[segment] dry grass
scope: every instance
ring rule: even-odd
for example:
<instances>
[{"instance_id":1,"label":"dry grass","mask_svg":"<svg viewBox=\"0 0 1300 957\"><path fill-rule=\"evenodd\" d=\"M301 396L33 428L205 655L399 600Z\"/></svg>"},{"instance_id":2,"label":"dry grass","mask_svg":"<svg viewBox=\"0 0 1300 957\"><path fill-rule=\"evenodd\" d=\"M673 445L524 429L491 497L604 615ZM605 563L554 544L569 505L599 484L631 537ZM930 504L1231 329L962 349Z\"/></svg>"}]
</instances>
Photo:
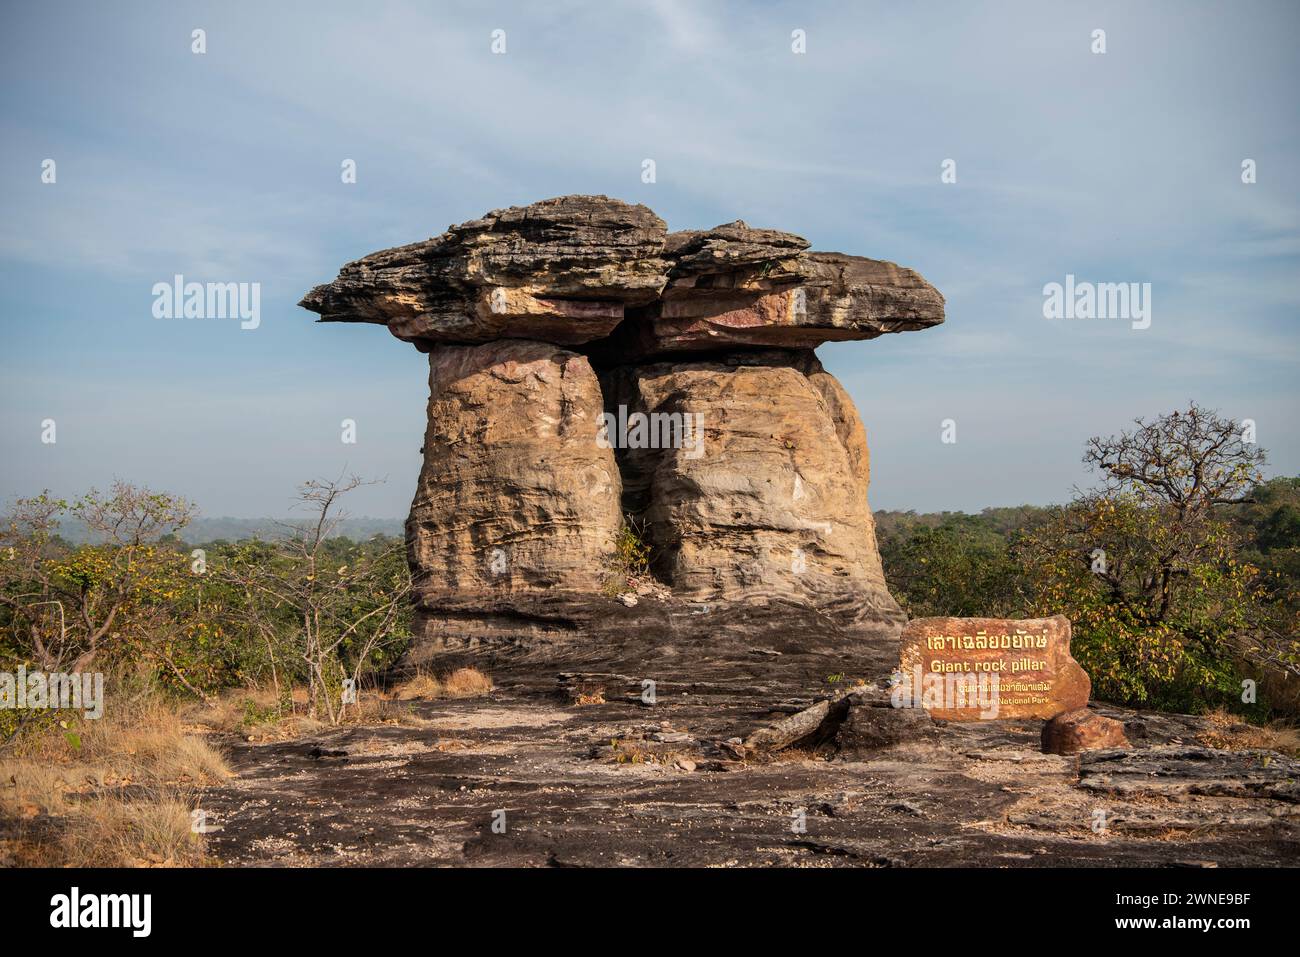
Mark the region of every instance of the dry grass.
<instances>
[{"instance_id":1,"label":"dry grass","mask_svg":"<svg viewBox=\"0 0 1300 957\"><path fill-rule=\"evenodd\" d=\"M212 731L229 734L244 734L249 728L278 719L278 703L274 691L269 688L248 688L221 694L201 704L194 704L183 710L183 716L199 730L205 732Z\"/></svg>"},{"instance_id":2,"label":"dry grass","mask_svg":"<svg viewBox=\"0 0 1300 957\"><path fill-rule=\"evenodd\" d=\"M281 706L273 689L247 688L224 693L203 704L195 704L185 710L184 717L197 732L236 735L249 742L262 743L294 740L320 732L328 728L328 724L307 714L307 695L303 689L295 689L290 704ZM404 722L406 711L399 704L372 693L362 692L358 704L349 706L344 711L343 723L347 725L398 724Z\"/></svg>"},{"instance_id":3,"label":"dry grass","mask_svg":"<svg viewBox=\"0 0 1300 957\"><path fill-rule=\"evenodd\" d=\"M695 764L700 761L700 756L691 751L672 747L638 738L611 738L604 755L604 762L619 765L653 765L672 766L683 760L688 760Z\"/></svg>"},{"instance_id":4,"label":"dry grass","mask_svg":"<svg viewBox=\"0 0 1300 957\"><path fill-rule=\"evenodd\" d=\"M420 673L395 689L393 696L396 700L403 701L449 699L457 699L482 696L494 690L491 678L474 668L462 667L440 678L426 673Z\"/></svg>"},{"instance_id":5,"label":"dry grass","mask_svg":"<svg viewBox=\"0 0 1300 957\"><path fill-rule=\"evenodd\" d=\"M398 700L404 701L421 700L431 700L440 696L441 684L434 676L421 673L394 689L394 697Z\"/></svg>"},{"instance_id":6,"label":"dry grass","mask_svg":"<svg viewBox=\"0 0 1300 957\"><path fill-rule=\"evenodd\" d=\"M239 736L250 742L262 743L292 740L324 731L329 725L307 715L308 697L305 689L295 687L288 702L280 702L274 689L253 687L224 693L205 703L191 706L184 714L194 730ZM356 705L349 705L344 712L342 724L352 726L420 724L409 708L409 702L477 697L493 690L491 678L474 668L460 668L441 678L422 672L387 694L370 689L361 690Z\"/></svg>"},{"instance_id":7,"label":"dry grass","mask_svg":"<svg viewBox=\"0 0 1300 957\"><path fill-rule=\"evenodd\" d=\"M204 741L188 734L178 713L149 686L129 676L106 679L104 716L94 721L76 717L44 721L18 738L0 760L0 812L7 838L0 850L0 863L64 866L163 866L202 864L204 851L201 836L191 833L190 816L199 786L223 781L230 773L221 755Z\"/></svg>"},{"instance_id":8,"label":"dry grass","mask_svg":"<svg viewBox=\"0 0 1300 957\"><path fill-rule=\"evenodd\" d=\"M606 704L605 683L597 680L582 680L564 689L564 693L570 706L579 707Z\"/></svg>"},{"instance_id":9,"label":"dry grass","mask_svg":"<svg viewBox=\"0 0 1300 957\"><path fill-rule=\"evenodd\" d=\"M1197 735L1197 741L1207 747L1225 750L1272 750L1295 757L1300 757L1300 730L1282 723L1260 726L1245 723L1237 716L1221 708L1210 712L1204 716L1212 726Z\"/></svg>"},{"instance_id":10,"label":"dry grass","mask_svg":"<svg viewBox=\"0 0 1300 957\"><path fill-rule=\"evenodd\" d=\"M221 754L203 739L205 735L236 735L255 741L294 739L321 731L328 726L305 715L306 693L296 689L287 716L273 689L253 688L229 693L179 710L142 679L115 676L106 678L104 716L94 722L74 715L59 723L54 713L20 736L0 758L0 866L192 866L204 863L203 836L192 833L190 811L198 806L199 788L230 777ZM491 678L472 668L461 668L441 678L420 674L390 695L363 692L357 705L346 708L344 722L350 725L417 723L407 701L475 697L492 691Z\"/></svg>"},{"instance_id":11,"label":"dry grass","mask_svg":"<svg viewBox=\"0 0 1300 957\"><path fill-rule=\"evenodd\" d=\"M77 826L68 830L62 842L67 865L75 867L118 866L200 866L205 862L202 836L192 832L189 802L163 797L151 802L123 801L109 796L87 801L80 812Z\"/></svg>"}]
</instances>

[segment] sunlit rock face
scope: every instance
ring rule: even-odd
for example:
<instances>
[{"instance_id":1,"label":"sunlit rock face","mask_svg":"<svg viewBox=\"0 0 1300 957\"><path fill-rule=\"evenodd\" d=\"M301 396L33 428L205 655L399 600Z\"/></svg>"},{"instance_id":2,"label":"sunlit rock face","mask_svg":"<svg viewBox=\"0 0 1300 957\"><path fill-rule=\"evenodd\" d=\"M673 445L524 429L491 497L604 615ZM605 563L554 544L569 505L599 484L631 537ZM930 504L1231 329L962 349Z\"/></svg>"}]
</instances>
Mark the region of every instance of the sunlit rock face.
<instances>
[{"instance_id":1,"label":"sunlit rock face","mask_svg":"<svg viewBox=\"0 0 1300 957\"><path fill-rule=\"evenodd\" d=\"M417 585L423 594L478 592L503 593L540 592L559 587L598 592L614 536L620 528L620 477L612 450L593 441L602 409L599 384L587 358L550 344L521 340L504 340L476 346L445 346L430 354L430 396L423 466L408 525L411 561L420 576Z\"/></svg>"},{"instance_id":2,"label":"sunlit rock face","mask_svg":"<svg viewBox=\"0 0 1300 957\"><path fill-rule=\"evenodd\" d=\"M899 611L885 587L867 495L868 468L865 433L846 394L810 352L769 351L623 366L603 376L607 408L642 413L649 424L689 419L694 441L679 443L648 442L620 451L625 511L643 522L655 555L655 572L679 597L704 602L779 598L844 609L872 609L894 615Z\"/></svg>"},{"instance_id":3,"label":"sunlit rock face","mask_svg":"<svg viewBox=\"0 0 1300 957\"><path fill-rule=\"evenodd\" d=\"M599 196L568 196L490 213L426 241L371 254L344 267L333 282L314 288L300 303L329 321L377 323L430 355L430 395L424 462L407 529L419 635L413 658L490 641L543 649L583 643L639 602L641 628L659 605L668 622L682 608L696 620L723 606L802 608L895 639L904 618L885 586L867 494L870 473L866 431L850 398L811 350L824 343L927 328L944 320L944 298L913 270L880 260L811 251L801 236L737 222L706 230L671 233L649 208ZM629 580L617 547L630 527L649 548L649 572Z\"/></svg>"}]
</instances>

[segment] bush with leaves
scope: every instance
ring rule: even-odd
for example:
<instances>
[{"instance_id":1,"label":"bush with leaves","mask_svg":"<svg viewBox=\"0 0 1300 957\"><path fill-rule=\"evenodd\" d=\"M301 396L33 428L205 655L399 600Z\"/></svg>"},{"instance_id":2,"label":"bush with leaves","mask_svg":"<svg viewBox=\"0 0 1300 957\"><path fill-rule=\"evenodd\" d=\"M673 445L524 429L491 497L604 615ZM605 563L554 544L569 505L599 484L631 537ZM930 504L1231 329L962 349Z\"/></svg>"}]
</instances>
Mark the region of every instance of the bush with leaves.
<instances>
[{"instance_id":1,"label":"bush with leaves","mask_svg":"<svg viewBox=\"0 0 1300 957\"><path fill-rule=\"evenodd\" d=\"M342 717L344 680L357 681L392 662L409 642L409 577L402 540L380 537L359 544L336 536L339 500L360 481L312 482L302 488L302 501L314 510L309 520L286 525L281 540L210 544L199 562L174 534L188 522L192 508L181 499L118 482L106 496L94 491L70 503L44 495L17 501L0 529L0 667L13 671L20 665L47 671L113 670L120 673L142 672L174 692L205 699L225 687L266 682L275 687L283 707L291 708L293 685L307 684L313 712L334 722ZM80 522L93 540L75 547L58 535L63 521ZM19 729L0 727L0 741Z\"/></svg>"},{"instance_id":2,"label":"bush with leaves","mask_svg":"<svg viewBox=\"0 0 1300 957\"><path fill-rule=\"evenodd\" d=\"M1101 487L1058 510L1020 545L1019 552L1035 588L1034 609L1041 614L1065 613L1076 623L1075 653L1093 679L1095 695L1119 702L1178 710L1199 710L1219 703L1242 709L1238 653L1241 636L1256 624L1263 595L1257 568L1239 557L1242 542L1223 511L1246 501L1265 461L1264 451L1244 440L1237 423L1195 405L1136 425L1115 437L1090 439L1083 461L1102 473Z\"/></svg>"},{"instance_id":3,"label":"bush with leaves","mask_svg":"<svg viewBox=\"0 0 1300 957\"><path fill-rule=\"evenodd\" d=\"M1036 615L1066 614L1074 624L1073 652L1093 680L1093 696L1121 703L1181 711L1197 711L1235 701L1240 709L1241 679L1234 653L1234 636L1249 627L1259 595L1256 568L1237 559L1226 522L1204 521L1194 548L1182 551L1188 540L1163 509L1130 496L1088 495L1056 511L1049 522L1024 538L1016 551L1026 567L1034 597L1028 611Z\"/></svg>"},{"instance_id":4,"label":"bush with leaves","mask_svg":"<svg viewBox=\"0 0 1300 957\"><path fill-rule=\"evenodd\" d=\"M0 529L0 604L9 650L44 670L87 670L109 658L128 654L128 646L151 641L157 620L168 617L186 586L187 558L165 539L189 522L193 507L182 499L119 482L105 495L93 490L72 503L45 494L16 502ZM62 521L81 521L95 540L90 544L73 548L58 536Z\"/></svg>"}]
</instances>

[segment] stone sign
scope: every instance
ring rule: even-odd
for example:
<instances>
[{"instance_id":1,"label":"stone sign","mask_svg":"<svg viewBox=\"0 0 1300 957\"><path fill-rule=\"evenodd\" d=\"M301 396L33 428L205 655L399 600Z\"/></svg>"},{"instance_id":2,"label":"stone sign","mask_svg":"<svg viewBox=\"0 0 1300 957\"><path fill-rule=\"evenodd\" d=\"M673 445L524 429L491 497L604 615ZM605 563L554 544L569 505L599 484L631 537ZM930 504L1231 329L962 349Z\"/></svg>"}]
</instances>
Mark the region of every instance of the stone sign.
<instances>
[{"instance_id":1,"label":"stone sign","mask_svg":"<svg viewBox=\"0 0 1300 957\"><path fill-rule=\"evenodd\" d=\"M1086 707L1090 691L1090 677L1070 655L1071 623L1065 616L1039 619L931 618L911 620L901 636L900 681L893 693L895 707L923 707L935 718L957 721L1045 718Z\"/></svg>"}]
</instances>

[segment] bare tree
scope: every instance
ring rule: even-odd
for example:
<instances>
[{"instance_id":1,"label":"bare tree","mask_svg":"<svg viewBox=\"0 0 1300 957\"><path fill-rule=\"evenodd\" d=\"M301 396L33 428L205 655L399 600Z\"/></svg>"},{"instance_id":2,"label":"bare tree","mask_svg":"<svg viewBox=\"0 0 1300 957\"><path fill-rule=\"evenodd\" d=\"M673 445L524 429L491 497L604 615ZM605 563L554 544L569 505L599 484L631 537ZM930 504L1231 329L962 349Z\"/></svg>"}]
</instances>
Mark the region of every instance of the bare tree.
<instances>
[{"instance_id":1,"label":"bare tree","mask_svg":"<svg viewBox=\"0 0 1300 957\"><path fill-rule=\"evenodd\" d=\"M1109 438L1092 437L1087 444L1083 462L1104 472L1108 492L1133 492L1143 499L1172 507L1180 518L1198 518L1215 506L1242 503L1250 487L1263 480L1261 471L1267 459L1264 450L1244 440L1244 427L1212 410L1202 409L1193 402L1186 411L1175 411L1149 422L1136 418L1136 428Z\"/></svg>"},{"instance_id":2,"label":"bare tree","mask_svg":"<svg viewBox=\"0 0 1300 957\"><path fill-rule=\"evenodd\" d=\"M400 544L372 556L358 556L352 565L332 553L327 544L346 515L339 507L342 496L367 483L355 477L330 481L309 481L300 486L299 503L312 516L302 523L281 523L282 535L272 546L272 560L232 564L225 574L251 600L247 603L252 626L261 636L272 656L273 679L279 687L279 670L274 667L274 648L287 612L295 622L289 642L305 667L309 692L309 713L335 724L342 722L349 698L342 693L347 680L356 690L373 655L400 639L402 616L410 591L410 578L404 562L389 560L403 554Z\"/></svg>"}]
</instances>

